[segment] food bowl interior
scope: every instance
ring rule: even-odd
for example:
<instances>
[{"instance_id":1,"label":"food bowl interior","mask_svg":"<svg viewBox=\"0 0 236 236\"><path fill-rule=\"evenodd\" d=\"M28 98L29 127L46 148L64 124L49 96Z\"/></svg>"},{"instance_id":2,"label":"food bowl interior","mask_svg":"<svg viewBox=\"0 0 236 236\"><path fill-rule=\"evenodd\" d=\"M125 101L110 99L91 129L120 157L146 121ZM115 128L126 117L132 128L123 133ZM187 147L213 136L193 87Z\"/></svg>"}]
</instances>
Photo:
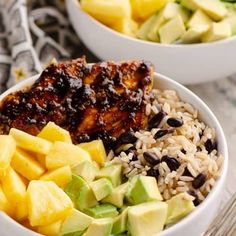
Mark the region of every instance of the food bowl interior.
<instances>
[{"instance_id":1,"label":"food bowl interior","mask_svg":"<svg viewBox=\"0 0 236 236\"><path fill-rule=\"evenodd\" d=\"M211 127L215 128L216 132L219 153L224 156L224 162L222 168L220 177L210 193L204 201L203 203L198 206L196 210L176 224L157 235L159 236L169 236L173 235L178 236L187 235L198 236L205 230L207 226L213 218L216 212L220 202L221 194L225 180L227 170L228 162L228 153L226 141L221 127L219 123L214 115L208 107L195 95L189 90L183 86L176 82L160 74L155 73L154 80L154 88L165 89L172 90L170 89L176 90L182 100L191 104L197 109L199 110L200 118ZM15 234L21 236L40 235L36 233L25 228L19 224L3 213L0 213L1 226L0 229L0 235L11 236ZM0 97L0 101L6 96L10 93L20 90L29 86L37 79L39 75L37 75L19 83L4 93Z\"/></svg>"},{"instance_id":2,"label":"food bowl interior","mask_svg":"<svg viewBox=\"0 0 236 236\"><path fill-rule=\"evenodd\" d=\"M66 0L66 5L70 20L78 36L91 51L98 57L103 60L113 60L117 61L126 59L143 59L153 62L157 70L157 71L170 77L183 84L195 84L224 78L236 72L235 64L234 62L236 57L234 52L236 47L236 36L221 41L209 43L194 44L182 45L178 44L167 45L145 41L129 37L113 30L102 24L82 10L78 0ZM228 63L221 63L225 61Z\"/></svg>"}]
</instances>

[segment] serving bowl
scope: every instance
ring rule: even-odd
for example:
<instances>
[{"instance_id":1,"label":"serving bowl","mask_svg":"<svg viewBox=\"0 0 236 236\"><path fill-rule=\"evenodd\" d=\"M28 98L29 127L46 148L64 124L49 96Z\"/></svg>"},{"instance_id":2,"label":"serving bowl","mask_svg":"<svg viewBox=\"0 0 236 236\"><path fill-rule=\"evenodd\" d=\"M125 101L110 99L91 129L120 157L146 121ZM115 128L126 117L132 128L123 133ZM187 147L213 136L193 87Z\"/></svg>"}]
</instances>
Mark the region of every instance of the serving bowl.
<instances>
[{"instance_id":1,"label":"serving bowl","mask_svg":"<svg viewBox=\"0 0 236 236\"><path fill-rule=\"evenodd\" d=\"M214 217L221 201L228 165L228 152L226 140L222 129L217 119L212 112L202 100L189 90L177 82L160 74L155 73L154 78L154 88L176 90L182 100L191 104L199 111L200 119L216 130L216 134L218 145L218 152L224 156L224 161L221 170L221 175L212 190L203 202L189 215L171 227L158 234L158 236L180 236L184 235L199 236L207 227ZM5 214L0 212L0 235L9 236L15 235L22 236L35 236L40 234L38 234L25 228L21 225L13 220ZM10 93L20 90L29 86L40 76L37 75L19 83L5 92L0 97L0 101Z\"/></svg>"},{"instance_id":2,"label":"serving bowl","mask_svg":"<svg viewBox=\"0 0 236 236\"><path fill-rule=\"evenodd\" d=\"M182 45L167 45L140 40L126 36L111 29L102 24L83 11L78 0L67 0L66 3L69 17L74 28L79 37L88 48L99 58L103 60L109 60L138 59L143 59L152 61L159 72L168 76L183 84L195 84L224 78L236 72L235 62L236 58L235 50L236 48L236 36L221 41L209 43Z\"/></svg>"}]
</instances>

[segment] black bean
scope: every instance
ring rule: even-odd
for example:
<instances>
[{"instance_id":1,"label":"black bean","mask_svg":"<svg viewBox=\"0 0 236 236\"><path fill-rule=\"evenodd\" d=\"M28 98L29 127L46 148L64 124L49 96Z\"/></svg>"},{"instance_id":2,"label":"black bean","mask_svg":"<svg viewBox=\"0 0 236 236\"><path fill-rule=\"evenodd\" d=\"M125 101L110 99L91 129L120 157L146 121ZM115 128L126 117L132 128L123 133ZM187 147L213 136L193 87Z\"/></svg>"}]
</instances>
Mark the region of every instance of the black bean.
<instances>
[{"instance_id":1,"label":"black bean","mask_svg":"<svg viewBox=\"0 0 236 236\"><path fill-rule=\"evenodd\" d=\"M187 167L184 169L183 175L182 173L182 176L186 176L193 177L191 173L190 172Z\"/></svg>"},{"instance_id":2,"label":"black bean","mask_svg":"<svg viewBox=\"0 0 236 236\"><path fill-rule=\"evenodd\" d=\"M193 190L189 190L188 193L195 198L193 202L195 206L198 206L201 202L198 197L195 191Z\"/></svg>"},{"instance_id":3,"label":"black bean","mask_svg":"<svg viewBox=\"0 0 236 236\"><path fill-rule=\"evenodd\" d=\"M181 152L184 154L186 154L186 150L185 149L181 149Z\"/></svg>"},{"instance_id":4,"label":"black bean","mask_svg":"<svg viewBox=\"0 0 236 236\"><path fill-rule=\"evenodd\" d=\"M170 132L167 130L160 130L156 132L154 136L155 139L158 139L164 136Z\"/></svg>"},{"instance_id":5,"label":"black bean","mask_svg":"<svg viewBox=\"0 0 236 236\"><path fill-rule=\"evenodd\" d=\"M138 140L137 139L135 136L134 132L131 130L129 131L128 131L120 135L119 141L123 144L130 143L134 143Z\"/></svg>"},{"instance_id":6,"label":"black bean","mask_svg":"<svg viewBox=\"0 0 236 236\"><path fill-rule=\"evenodd\" d=\"M177 127L181 127L183 124L183 120L178 118L169 118L167 121L167 123L169 126L177 128Z\"/></svg>"},{"instance_id":7,"label":"black bean","mask_svg":"<svg viewBox=\"0 0 236 236\"><path fill-rule=\"evenodd\" d=\"M159 177L159 171L153 168L151 168L147 171L147 175L150 176L157 178Z\"/></svg>"},{"instance_id":8,"label":"black bean","mask_svg":"<svg viewBox=\"0 0 236 236\"><path fill-rule=\"evenodd\" d=\"M197 152L201 152L202 150L203 149L199 146L197 146Z\"/></svg>"},{"instance_id":9,"label":"black bean","mask_svg":"<svg viewBox=\"0 0 236 236\"><path fill-rule=\"evenodd\" d=\"M217 149L217 145L216 142L212 142L212 140L211 139L207 139L207 141L205 143L205 147L209 154L215 149Z\"/></svg>"},{"instance_id":10,"label":"black bean","mask_svg":"<svg viewBox=\"0 0 236 236\"><path fill-rule=\"evenodd\" d=\"M196 176L192 183L192 185L195 189L199 189L202 185L203 186L206 181L206 175L202 173L201 173L197 176Z\"/></svg>"},{"instance_id":11,"label":"black bean","mask_svg":"<svg viewBox=\"0 0 236 236\"><path fill-rule=\"evenodd\" d=\"M159 113L155 115L149 120L148 124L148 128L150 129L158 127L158 126L166 115L166 113L162 111L159 112Z\"/></svg>"},{"instance_id":12,"label":"black bean","mask_svg":"<svg viewBox=\"0 0 236 236\"><path fill-rule=\"evenodd\" d=\"M176 158L170 157L166 155L164 156L163 156L161 160L162 162L166 162L166 163L171 171L175 171L179 168L180 164L178 160Z\"/></svg>"},{"instance_id":13,"label":"black bean","mask_svg":"<svg viewBox=\"0 0 236 236\"><path fill-rule=\"evenodd\" d=\"M154 165L152 166L156 165L160 163L160 161L156 154L151 152L144 152L143 154L144 158L146 161L147 162L152 165Z\"/></svg>"}]
</instances>

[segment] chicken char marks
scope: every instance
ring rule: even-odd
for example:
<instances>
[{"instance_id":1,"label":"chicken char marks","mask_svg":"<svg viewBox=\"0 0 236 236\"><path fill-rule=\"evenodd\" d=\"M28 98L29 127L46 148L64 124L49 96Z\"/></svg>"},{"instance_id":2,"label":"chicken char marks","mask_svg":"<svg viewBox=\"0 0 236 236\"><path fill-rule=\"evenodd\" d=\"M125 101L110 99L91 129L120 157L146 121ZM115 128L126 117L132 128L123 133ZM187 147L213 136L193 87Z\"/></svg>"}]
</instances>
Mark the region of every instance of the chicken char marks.
<instances>
[{"instance_id":1,"label":"chicken char marks","mask_svg":"<svg viewBox=\"0 0 236 236\"><path fill-rule=\"evenodd\" d=\"M131 129L139 129L145 126L147 122L147 118L145 115L145 101L149 101L149 93L152 87L153 79L153 67L150 63L143 61L130 61L121 63L107 62L103 62L91 65L86 63L84 58L51 65L44 70L39 78L30 88L8 95L2 102L0 108L0 123L1 132L7 134L12 126L36 136L47 123L47 122L52 121L69 131L74 143L78 143L93 140L98 138L102 139L107 148L111 148L114 144L121 134Z\"/></svg>"}]
</instances>

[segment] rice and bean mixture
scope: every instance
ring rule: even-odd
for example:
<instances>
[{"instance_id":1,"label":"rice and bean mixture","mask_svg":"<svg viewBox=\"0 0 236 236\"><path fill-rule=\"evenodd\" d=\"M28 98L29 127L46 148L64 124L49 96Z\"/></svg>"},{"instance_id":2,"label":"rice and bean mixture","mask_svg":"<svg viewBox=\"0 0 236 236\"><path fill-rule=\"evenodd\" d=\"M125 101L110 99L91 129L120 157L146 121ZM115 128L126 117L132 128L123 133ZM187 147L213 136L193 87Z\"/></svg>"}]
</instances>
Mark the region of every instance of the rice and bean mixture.
<instances>
[{"instance_id":1,"label":"rice and bean mixture","mask_svg":"<svg viewBox=\"0 0 236 236\"><path fill-rule=\"evenodd\" d=\"M108 155L109 162L122 163L123 167L123 174L127 177L131 177L135 175L146 175L156 177L160 191L164 199L167 200L178 193L185 192L189 193L192 197L196 206L200 204L211 190L219 174L221 165L223 161L223 157L217 153L217 144L214 129L209 127L198 119L198 111L189 104L181 101L176 92L172 90L166 90L162 91L155 88L152 92L154 98L150 103L146 104L146 115L149 117L147 129L135 132L131 131L121 135L122 145L114 151L110 151Z\"/></svg>"}]
</instances>

